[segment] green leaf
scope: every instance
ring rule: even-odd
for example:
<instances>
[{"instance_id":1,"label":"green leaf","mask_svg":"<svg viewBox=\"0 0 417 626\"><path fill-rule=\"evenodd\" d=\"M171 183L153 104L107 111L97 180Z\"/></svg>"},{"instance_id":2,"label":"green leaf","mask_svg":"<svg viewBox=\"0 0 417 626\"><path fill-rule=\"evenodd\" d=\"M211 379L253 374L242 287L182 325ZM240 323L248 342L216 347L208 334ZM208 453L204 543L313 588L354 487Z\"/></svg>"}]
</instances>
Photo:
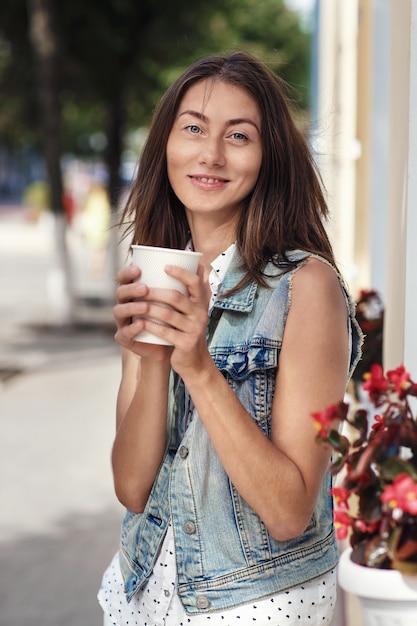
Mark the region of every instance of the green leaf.
<instances>
[{"instance_id":1,"label":"green leaf","mask_svg":"<svg viewBox=\"0 0 417 626\"><path fill-rule=\"evenodd\" d=\"M330 430L328 435L327 440L334 449L344 455L348 452L350 444L348 438L340 434L336 429Z\"/></svg>"},{"instance_id":2,"label":"green leaf","mask_svg":"<svg viewBox=\"0 0 417 626\"><path fill-rule=\"evenodd\" d=\"M411 476L415 480L417 480L417 472L410 463L404 460L397 457L392 456L389 457L381 463L381 474L384 480L391 481L395 479L399 474L405 473Z\"/></svg>"},{"instance_id":3,"label":"green leaf","mask_svg":"<svg viewBox=\"0 0 417 626\"><path fill-rule=\"evenodd\" d=\"M339 473L344 466L345 465L346 457L344 456L340 455L331 463L330 468L330 473L333 477L334 476Z\"/></svg>"}]
</instances>

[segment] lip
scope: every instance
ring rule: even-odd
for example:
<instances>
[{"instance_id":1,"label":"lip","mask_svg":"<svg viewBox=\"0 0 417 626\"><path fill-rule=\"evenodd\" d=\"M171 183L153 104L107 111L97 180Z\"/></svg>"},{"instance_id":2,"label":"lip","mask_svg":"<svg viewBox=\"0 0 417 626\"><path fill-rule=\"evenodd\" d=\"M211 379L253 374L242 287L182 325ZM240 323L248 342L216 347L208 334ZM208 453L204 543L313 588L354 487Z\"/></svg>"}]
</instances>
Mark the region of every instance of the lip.
<instances>
[{"instance_id":1,"label":"lip","mask_svg":"<svg viewBox=\"0 0 417 626\"><path fill-rule=\"evenodd\" d=\"M191 175L189 177L193 185L199 188L204 189L218 189L222 187L229 182L228 179L221 177L213 175L201 174Z\"/></svg>"}]
</instances>

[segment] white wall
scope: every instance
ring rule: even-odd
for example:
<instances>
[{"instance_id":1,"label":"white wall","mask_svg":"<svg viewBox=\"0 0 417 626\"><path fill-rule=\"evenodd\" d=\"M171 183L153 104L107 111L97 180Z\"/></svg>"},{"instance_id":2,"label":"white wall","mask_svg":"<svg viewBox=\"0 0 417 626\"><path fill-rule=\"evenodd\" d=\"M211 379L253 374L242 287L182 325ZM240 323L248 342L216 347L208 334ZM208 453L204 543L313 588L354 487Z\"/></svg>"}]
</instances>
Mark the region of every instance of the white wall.
<instances>
[{"instance_id":1,"label":"white wall","mask_svg":"<svg viewBox=\"0 0 417 626\"><path fill-rule=\"evenodd\" d=\"M408 140L408 166L407 189L407 216L406 239L406 270L405 293L405 334L404 362L412 374L414 379L417 380L417 0L413 0L411 4L410 49L410 75L409 108L410 114Z\"/></svg>"},{"instance_id":2,"label":"white wall","mask_svg":"<svg viewBox=\"0 0 417 626\"><path fill-rule=\"evenodd\" d=\"M370 135L369 183L370 193L369 217L370 231L369 244L370 262L370 287L377 290L385 302L386 292L386 260L387 234L389 159L390 73L391 38L390 33L390 0L372 0L372 61L371 65L372 81L370 86L371 96Z\"/></svg>"},{"instance_id":3,"label":"white wall","mask_svg":"<svg viewBox=\"0 0 417 626\"><path fill-rule=\"evenodd\" d=\"M384 336L384 368L393 368L403 362L417 379L417 215L417 129L416 125L417 105L417 0L391 0L391 56L390 110L389 167L388 194L388 228L386 270L386 310Z\"/></svg>"}]
</instances>

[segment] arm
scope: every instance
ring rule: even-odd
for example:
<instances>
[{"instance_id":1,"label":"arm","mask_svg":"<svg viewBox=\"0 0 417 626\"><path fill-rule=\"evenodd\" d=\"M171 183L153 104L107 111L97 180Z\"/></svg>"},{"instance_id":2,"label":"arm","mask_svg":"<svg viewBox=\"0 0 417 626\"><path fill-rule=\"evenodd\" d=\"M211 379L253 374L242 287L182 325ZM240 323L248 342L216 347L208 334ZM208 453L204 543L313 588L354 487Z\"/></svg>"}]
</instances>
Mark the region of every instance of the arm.
<instances>
[{"instance_id":1,"label":"arm","mask_svg":"<svg viewBox=\"0 0 417 626\"><path fill-rule=\"evenodd\" d=\"M133 512L138 513L143 511L162 459L166 443L166 425L169 372L169 361L167 367L163 367L158 363L138 359L137 355L123 351L122 362L122 376L117 403L117 430L112 452L112 463L115 489L117 497L123 505Z\"/></svg>"},{"instance_id":2,"label":"arm","mask_svg":"<svg viewBox=\"0 0 417 626\"><path fill-rule=\"evenodd\" d=\"M118 303L114 309L114 315L118 329L115 338L122 347L122 373L116 405L116 435L112 452L112 461L114 481L116 494L121 503L133 512L139 513L143 511L162 459L166 443L166 429L167 401L170 367L169 360L170 350L164 346L155 346L137 343L132 339L143 326L143 321L131 322L131 316L140 311L141 303L133 302L133 298L143 295L143 287L130 282L140 272L135 268L130 267L120 271L119 278L121 285L117 292Z\"/></svg>"}]
</instances>

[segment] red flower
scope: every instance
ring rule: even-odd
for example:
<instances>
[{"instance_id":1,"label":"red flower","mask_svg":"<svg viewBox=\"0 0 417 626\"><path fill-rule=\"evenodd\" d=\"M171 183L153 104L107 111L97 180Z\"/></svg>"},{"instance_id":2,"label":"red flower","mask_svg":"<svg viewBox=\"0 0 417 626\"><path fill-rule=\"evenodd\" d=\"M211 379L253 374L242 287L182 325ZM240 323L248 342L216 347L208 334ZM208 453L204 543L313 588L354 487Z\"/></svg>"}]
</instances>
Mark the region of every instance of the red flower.
<instances>
[{"instance_id":1,"label":"red flower","mask_svg":"<svg viewBox=\"0 0 417 626\"><path fill-rule=\"evenodd\" d=\"M402 365L393 370L387 371L386 375L388 380L394 387L396 392L402 397L403 393L409 388L411 383L410 379L410 375L403 365Z\"/></svg>"},{"instance_id":2,"label":"red flower","mask_svg":"<svg viewBox=\"0 0 417 626\"><path fill-rule=\"evenodd\" d=\"M334 520L336 532L336 536L337 540L344 540L348 535L349 528L352 526L352 519L347 512L343 511L335 510L334 513Z\"/></svg>"},{"instance_id":3,"label":"red flower","mask_svg":"<svg viewBox=\"0 0 417 626\"><path fill-rule=\"evenodd\" d=\"M385 423L383 417L379 415L376 415L372 418L374 419L374 423L372 424L371 429L372 431L377 432L383 430L385 427Z\"/></svg>"},{"instance_id":4,"label":"red flower","mask_svg":"<svg viewBox=\"0 0 417 626\"><path fill-rule=\"evenodd\" d=\"M362 300L368 301L372 299L373 298L379 299L379 295L377 291L372 289L361 289L359 295L359 301L364 301Z\"/></svg>"},{"instance_id":5,"label":"red flower","mask_svg":"<svg viewBox=\"0 0 417 626\"><path fill-rule=\"evenodd\" d=\"M391 509L400 509L405 513L409 513L412 515L417 515L417 483L408 474L402 473L396 477L392 484L386 486L381 496L381 501L387 503Z\"/></svg>"},{"instance_id":6,"label":"red flower","mask_svg":"<svg viewBox=\"0 0 417 626\"><path fill-rule=\"evenodd\" d=\"M342 487L334 487L329 492L333 497L335 501L336 506L342 509L348 509L348 504L349 492L346 488Z\"/></svg>"},{"instance_id":7,"label":"red flower","mask_svg":"<svg viewBox=\"0 0 417 626\"><path fill-rule=\"evenodd\" d=\"M355 552L354 561L369 567L382 567L417 574L417 553L415 528L417 523L417 468L416 463L417 429L417 418L413 413L414 402L410 399L417 397L417 383L413 381L403 365L384 373L380 364L375 362L370 368L363 386L378 414L359 407L350 412L348 406L344 402L313 415L321 434L316 439L329 445L334 453L329 467L332 477L343 472L341 481L330 492L335 504L334 523L337 540L343 540L349 536L350 543ZM333 424L333 420L347 423L348 429L344 435ZM351 495L355 495L355 510L350 510ZM373 423L369 429L370 416Z\"/></svg>"},{"instance_id":8,"label":"red flower","mask_svg":"<svg viewBox=\"0 0 417 626\"><path fill-rule=\"evenodd\" d=\"M373 364L370 372L366 373L364 376L365 381L362 386L364 390L368 392L370 400L376 405L374 406L379 406L381 402L381 397L386 391L388 387L388 380L384 377L383 370L382 366L378 364Z\"/></svg>"},{"instance_id":9,"label":"red flower","mask_svg":"<svg viewBox=\"0 0 417 626\"><path fill-rule=\"evenodd\" d=\"M378 531L380 524L380 520L373 521L371 522L367 522L363 519L355 519L352 525L354 529L364 534L369 534L371 535Z\"/></svg>"},{"instance_id":10,"label":"red flower","mask_svg":"<svg viewBox=\"0 0 417 626\"><path fill-rule=\"evenodd\" d=\"M322 411L313 413L311 414L315 422L315 426L318 431L319 436L324 439L327 437L328 431L332 426L335 419L340 418L340 408L336 405L331 405Z\"/></svg>"}]
</instances>

